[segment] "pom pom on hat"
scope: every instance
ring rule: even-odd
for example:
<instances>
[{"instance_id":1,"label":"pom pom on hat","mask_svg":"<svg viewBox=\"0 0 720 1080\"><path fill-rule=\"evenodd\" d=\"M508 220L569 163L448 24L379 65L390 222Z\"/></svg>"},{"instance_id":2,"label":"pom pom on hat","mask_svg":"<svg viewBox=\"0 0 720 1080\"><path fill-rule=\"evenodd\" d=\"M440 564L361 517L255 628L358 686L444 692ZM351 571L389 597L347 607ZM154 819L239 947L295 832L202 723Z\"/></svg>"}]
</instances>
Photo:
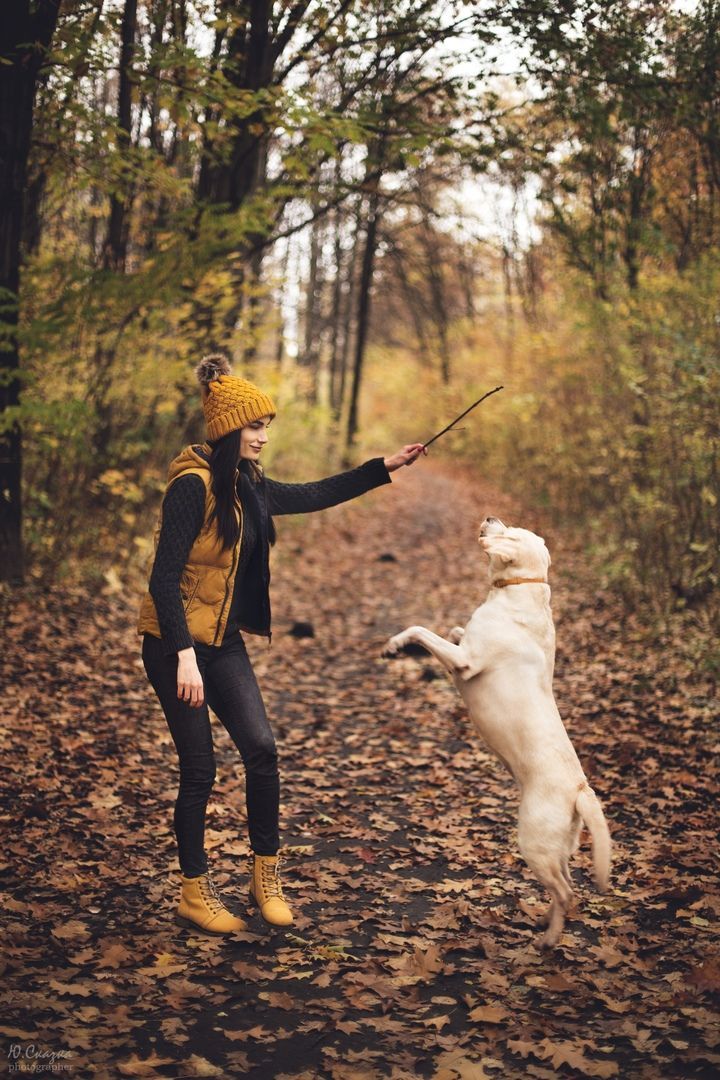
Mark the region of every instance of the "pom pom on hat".
<instances>
[{"instance_id":1,"label":"pom pom on hat","mask_svg":"<svg viewBox=\"0 0 720 1080\"><path fill-rule=\"evenodd\" d=\"M271 398L252 383L233 375L228 358L221 354L209 354L202 359L195 369L195 373L203 389L203 406L207 427L208 438L214 440L265 416L276 416L276 408Z\"/></svg>"},{"instance_id":2,"label":"pom pom on hat","mask_svg":"<svg viewBox=\"0 0 720 1080\"><path fill-rule=\"evenodd\" d=\"M231 367L227 358L222 354L216 353L205 356L195 368L195 373L201 385L206 386L212 381L218 379L220 375L231 375Z\"/></svg>"}]
</instances>

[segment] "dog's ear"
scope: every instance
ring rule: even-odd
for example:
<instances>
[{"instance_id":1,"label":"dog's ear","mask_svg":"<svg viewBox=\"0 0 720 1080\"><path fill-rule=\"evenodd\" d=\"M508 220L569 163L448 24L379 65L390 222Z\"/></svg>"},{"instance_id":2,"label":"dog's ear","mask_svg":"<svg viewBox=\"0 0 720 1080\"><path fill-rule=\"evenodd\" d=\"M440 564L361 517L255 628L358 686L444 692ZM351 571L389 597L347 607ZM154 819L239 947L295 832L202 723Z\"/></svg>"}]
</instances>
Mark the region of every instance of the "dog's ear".
<instances>
[{"instance_id":1,"label":"dog's ear","mask_svg":"<svg viewBox=\"0 0 720 1080\"><path fill-rule=\"evenodd\" d=\"M503 536L492 536L480 537L480 543L483 548L489 557L494 557L500 561L503 565L507 565L514 561L515 555L512 545L507 541L510 539Z\"/></svg>"}]
</instances>

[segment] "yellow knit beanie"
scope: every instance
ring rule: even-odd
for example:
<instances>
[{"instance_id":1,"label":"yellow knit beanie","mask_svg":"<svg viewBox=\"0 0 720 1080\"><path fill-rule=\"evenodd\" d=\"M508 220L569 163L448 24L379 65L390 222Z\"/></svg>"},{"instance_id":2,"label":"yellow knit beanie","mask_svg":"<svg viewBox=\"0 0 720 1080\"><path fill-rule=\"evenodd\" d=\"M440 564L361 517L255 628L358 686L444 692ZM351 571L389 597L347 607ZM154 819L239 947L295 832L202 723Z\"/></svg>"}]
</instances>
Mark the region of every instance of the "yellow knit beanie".
<instances>
[{"instance_id":1,"label":"yellow knit beanie","mask_svg":"<svg viewBox=\"0 0 720 1080\"><path fill-rule=\"evenodd\" d=\"M202 387L203 399L203 409L206 421L208 438L214 440L265 416L276 416L276 409L272 399L252 383L239 377L232 375L229 361L223 354L210 354L202 359L194 371Z\"/></svg>"}]
</instances>

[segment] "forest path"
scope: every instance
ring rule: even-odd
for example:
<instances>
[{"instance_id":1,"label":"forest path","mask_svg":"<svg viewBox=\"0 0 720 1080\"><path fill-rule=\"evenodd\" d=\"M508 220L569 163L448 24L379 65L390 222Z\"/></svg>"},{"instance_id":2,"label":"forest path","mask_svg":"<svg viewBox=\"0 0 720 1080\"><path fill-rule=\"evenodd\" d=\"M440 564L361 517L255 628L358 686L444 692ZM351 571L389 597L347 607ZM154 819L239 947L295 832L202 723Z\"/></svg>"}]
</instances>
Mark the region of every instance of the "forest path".
<instances>
[{"instance_id":1,"label":"forest path","mask_svg":"<svg viewBox=\"0 0 720 1080\"><path fill-rule=\"evenodd\" d=\"M671 642L651 649L613 601L602 595L569 542L468 469L460 470L426 459L393 475L393 484L324 513L277 521L279 540L273 555L274 644L247 638L279 746L282 786L283 881L297 920L290 934L268 933L254 916L251 933L233 941L188 933L171 921L180 890L171 818L178 776L174 746L140 660L134 625L139 598L97 597L82 589L19 589L4 595L3 700L6 958L3 1031L8 1044L69 1051L66 1076L201 1076L353 1080L613 1076L647 1080L716 1075L718 1031L712 1005L720 968L711 956L720 904L710 867L716 844L717 743L710 689L677 662ZM573 864L578 906L553 954L537 952L537 918L547 900L518 855L515 837L517 797L512 780L481 744L451 683L429 656L384 660L379 654L387 636L417 621L443 633L467 619L486 592L486 564L475 535L487 512L544 533L552 555L553 607L557 630L556 699L585 770L603 803L615 843L611 893L599 897L591 885L587 836ZM247 856L243 770L228 734L213 718L218 774L209 808L206 844L214 876L229 906L245 915ZM288 632L294 621L312 621L316 636L298 639Z\"/></svg>"}]
</instances>

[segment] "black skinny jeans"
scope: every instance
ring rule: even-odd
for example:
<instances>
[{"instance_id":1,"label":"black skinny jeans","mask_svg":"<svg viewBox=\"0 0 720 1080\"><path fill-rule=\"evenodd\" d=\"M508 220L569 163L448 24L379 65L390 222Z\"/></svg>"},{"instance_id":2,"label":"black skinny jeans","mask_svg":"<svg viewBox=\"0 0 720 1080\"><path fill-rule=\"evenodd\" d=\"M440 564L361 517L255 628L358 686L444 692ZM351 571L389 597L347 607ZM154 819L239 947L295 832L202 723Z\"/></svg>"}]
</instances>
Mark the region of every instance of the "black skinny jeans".
<instances>
[{"instance_id":1,"label":"black skinny jeans","mask_svg":"<svg viewBox=\"0 0 720 1080\"><path fill-rule=\"evenodd\" d=\"M246 774L246 802L250 845L254 854L275 854L279 847L279 778L276 747L259 688L241 634L232 635L216 647L193 642L205 692L203 706L195 707L177 697L177 654L164 655L162 640L146 632L143 637L142 658L147 676L160 701L179 757L180 779L173 821L178 847L181 872L187 877L199 876L207 871L204 837L206 807L216 775L216 767L208 705L220 719L241 754Z\"/></svg>"}]
</instances>

